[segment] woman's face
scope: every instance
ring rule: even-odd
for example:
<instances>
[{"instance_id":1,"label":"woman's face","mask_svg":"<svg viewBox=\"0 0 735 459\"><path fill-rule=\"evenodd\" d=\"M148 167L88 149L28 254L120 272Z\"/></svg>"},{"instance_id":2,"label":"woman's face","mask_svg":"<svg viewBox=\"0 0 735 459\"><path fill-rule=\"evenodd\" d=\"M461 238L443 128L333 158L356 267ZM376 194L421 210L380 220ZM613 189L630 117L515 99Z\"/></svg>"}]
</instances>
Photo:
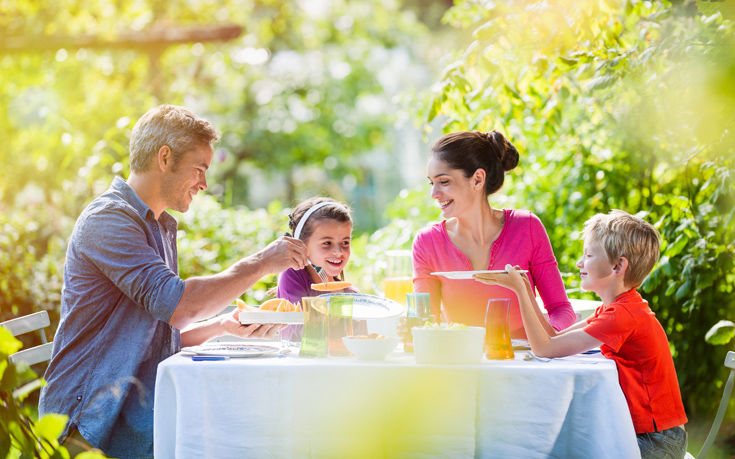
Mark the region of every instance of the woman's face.
<instances>
[{"instance_id":1,"label":"woman's face","mask_svg":"<svg viewBox=\"0 0 735 459\"><path fill-rule=\"evenodd\" d=\"M443 218L457 217L468 209L472 209L481 199L485 199L483 187L484 181L480 184L475 176L467 178L461 169L451 169L445 161L433 154L427 165L427 177L431 186L431 197L438 202Z\"/></svg>"},{"instance_id":2,"label":"woman's face","mask_svg":"<svg viewBox=\"0 0 735 459\"><path fill-rule=\"evenodd\" d=\"M350 248L352 224L351 222L341 222L330 219L320 219L313 222L314 227L311 235L306 243L307 255L310 261L315 265L323 268L330 277L338 276L347 264L351 252Z\"/></svg>"}]
</instances>

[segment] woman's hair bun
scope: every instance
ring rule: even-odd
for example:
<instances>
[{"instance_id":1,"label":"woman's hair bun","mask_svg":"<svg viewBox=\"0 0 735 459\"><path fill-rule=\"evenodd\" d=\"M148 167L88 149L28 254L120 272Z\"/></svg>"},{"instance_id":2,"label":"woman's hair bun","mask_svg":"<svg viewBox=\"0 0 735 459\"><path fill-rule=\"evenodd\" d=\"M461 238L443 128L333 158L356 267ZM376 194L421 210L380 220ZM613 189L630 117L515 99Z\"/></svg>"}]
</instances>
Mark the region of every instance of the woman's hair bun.
<instances>
[{"instance_id":1,"label":"woman's hair bun","mask_svg":"<svg viewBox=\"0 0 735 459\"><path fill-rule=\"evenodd\" d=\"M497 155L505 172L513 169L518 165L519 159L519 154L515 146L503 136L503 134L495 130L486 133L491 145L491 154Z\"/></svg>"}]
</instances>

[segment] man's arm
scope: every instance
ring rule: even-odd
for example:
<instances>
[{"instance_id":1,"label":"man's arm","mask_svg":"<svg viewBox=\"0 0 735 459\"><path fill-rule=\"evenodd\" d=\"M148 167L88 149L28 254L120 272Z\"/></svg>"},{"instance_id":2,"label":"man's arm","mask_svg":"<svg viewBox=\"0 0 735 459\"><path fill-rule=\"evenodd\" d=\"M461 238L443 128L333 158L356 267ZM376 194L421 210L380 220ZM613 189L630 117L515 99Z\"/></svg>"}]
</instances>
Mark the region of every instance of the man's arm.
<instances>
[{"instance_id":1,"label":"man's arm","mask_svg":"<svg viewBox=\"0 0 735 459\"><path fill-rule=\"evenodd\" d=\"M305 245L301 240L288 237L281 237L256 254L242 259L224 271L214 275L190 278L185 281L184 291L169 321L172 326L182 329L195 321L208 318L220 312L226 305L230 304L262 277L267 274L276 273L289 268L300 269L304 267L307 262Z\"/></svg>"}]
</instances>

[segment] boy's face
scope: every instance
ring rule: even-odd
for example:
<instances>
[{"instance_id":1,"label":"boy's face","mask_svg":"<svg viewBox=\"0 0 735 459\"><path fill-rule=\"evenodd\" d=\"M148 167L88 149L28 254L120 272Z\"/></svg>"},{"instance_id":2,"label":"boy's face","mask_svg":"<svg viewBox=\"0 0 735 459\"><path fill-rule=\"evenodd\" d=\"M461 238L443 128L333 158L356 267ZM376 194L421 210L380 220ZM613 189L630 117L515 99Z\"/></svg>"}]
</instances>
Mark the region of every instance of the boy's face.
<instances>
[{"instance_id":1,"label":"boy's face","mask_svg":"<svg viewBox=\"0 0 735 459\"><path fill-rule=\"evenodd\" d=\"M598 241L589 238L584 240L584 248L582 257L578 261L576 265L580 270L581 284L582 290L591 291L598 293L608 288L615 280L613 274L614 265L610 262L604 249Z\"/></svg>"},{"instance_id":2,"label":"boy's face","mask_svg":"<svg viewBox=\"0 0 735 459\"><path fill-rule=\"evenodd\" d=\"M338 276L347 264L351 252L350 247L352 226L351 222L341 222L333 220L323 219L319 219L314 222L314 227L313 232L306 243L307 255L312 263L323 268L330 277Z\"/></svg>"}]
</instances>

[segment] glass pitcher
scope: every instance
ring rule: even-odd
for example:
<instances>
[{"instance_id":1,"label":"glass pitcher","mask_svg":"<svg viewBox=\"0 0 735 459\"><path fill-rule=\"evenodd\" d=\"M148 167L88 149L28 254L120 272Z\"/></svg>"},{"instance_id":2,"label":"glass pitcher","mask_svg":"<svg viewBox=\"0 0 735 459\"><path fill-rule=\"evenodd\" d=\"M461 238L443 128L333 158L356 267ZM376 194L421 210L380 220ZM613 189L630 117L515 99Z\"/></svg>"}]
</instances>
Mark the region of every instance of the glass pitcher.
<instances>
[{"instance_id":1,"label":"glass pitcher","mask_svg":"<svg viewBox=\"0 0 735 459\"><path fill-rule=\"evenodd\" d=\"M412 254L410 250L392 250L386 252L387 262L385 274L383 281L383 288L385 297L406 306L406 294L413 291L412 274L413 276L412 259Z\"/></svg>"},{"instance_id":2,"label":"glass pitcher","mask_svg":"<svg viewBox=\"0 0 735 459\"><path fill-rule=\"evenodd\" d=\"M509 314L510 299L504 298L496 298L488 300L485 319L485 354L488 359L497 360L514 359L514 354L510 337Z\"/></svg>"}]
</instances>

